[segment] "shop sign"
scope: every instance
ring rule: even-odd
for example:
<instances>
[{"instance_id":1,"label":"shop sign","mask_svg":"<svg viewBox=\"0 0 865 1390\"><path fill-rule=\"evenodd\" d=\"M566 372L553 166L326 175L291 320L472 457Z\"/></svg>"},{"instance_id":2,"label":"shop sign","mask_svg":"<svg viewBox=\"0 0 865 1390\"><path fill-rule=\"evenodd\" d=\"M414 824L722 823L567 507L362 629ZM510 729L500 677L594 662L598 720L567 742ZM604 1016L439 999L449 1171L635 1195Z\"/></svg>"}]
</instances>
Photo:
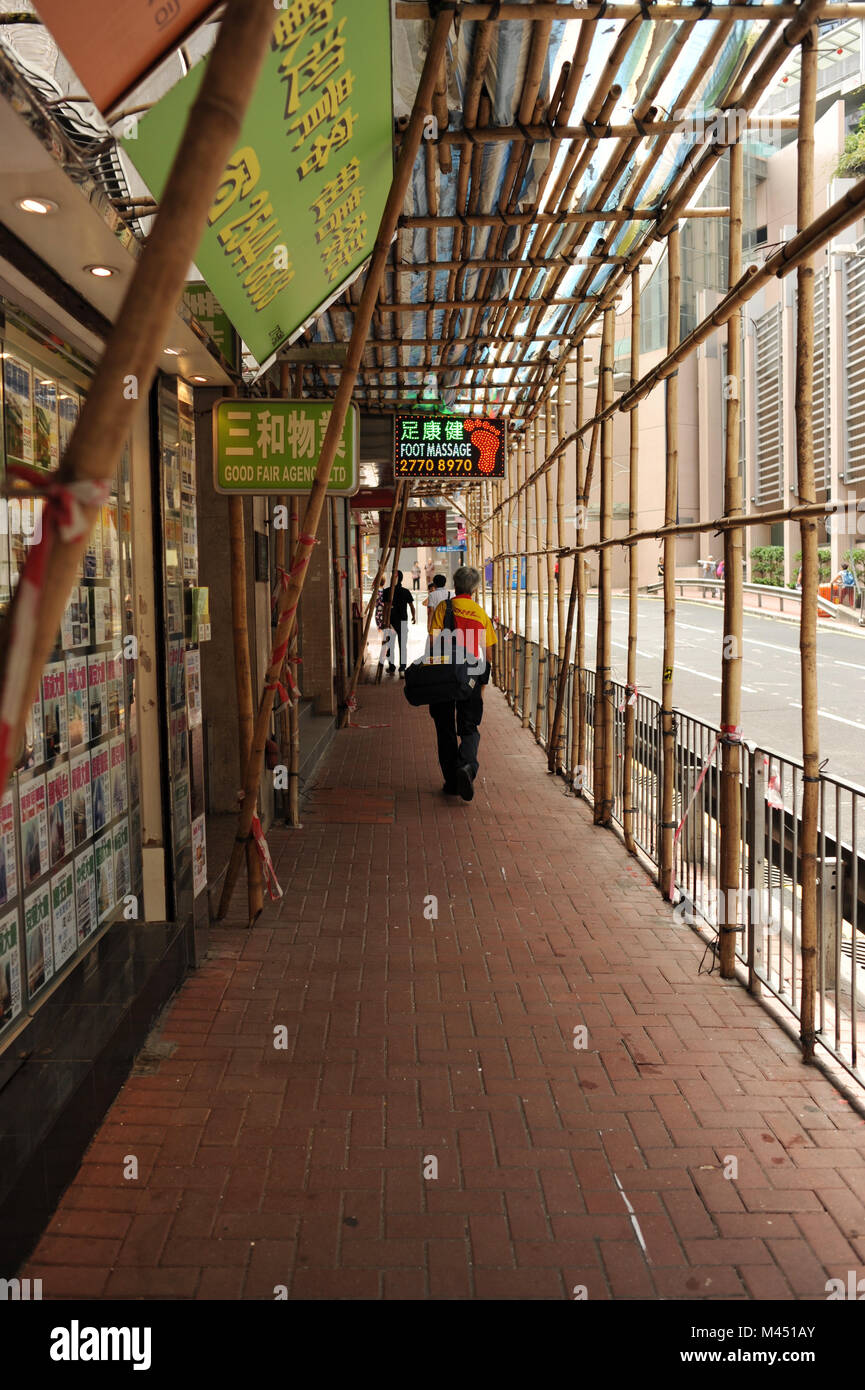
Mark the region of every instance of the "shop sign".
<instances>
[{"instance_id":1,"label":"shop sign","mask_svg":"<svg viewBox=\"0 0 865 1390\"><path fill-rule=\"evenodd\" d=\"M395 477L434 477L438 480L449 478L462 481L505 477L506 425L503 419L473 416L462 417L450 415L398 415L394 419Z\"/></svg>"},{"instance_id":2,"label":"shop sign","mask_svg":"<svg viewBox=\"0 0 865 1390\"><path fill-rule=\"evenodd\" d=\"M370 256L393 175L393 121L390 67L390 0L289 0L276 10L271 43L237 143L217 190L194 262L254 357L262 364L330 301ZM158 202L162 195L183 129L202 80L204 64L199 64L146 114L123 147Z\"/></svg>"},{"instance_id":3,"label":"shop sign","mask_svg":"<svg viewBox=\"0 0 865 1390\"><path fill-rule=\"evenodd\" d=\"M214 487L217 492L233 494L296 494L310 493L333 406L332 401L224 398L213 407L214 451ZM356 404L349 407L335 456L328 488L329 495L352 495L359 488L359 412Z\"/></svg>"},{"instance_id":4,"label":"shop sign","mask_svg":"<svg viewBox=\"0 0 865 1390\"><path fill-rule=\"evenodd\" d=\"M402 545L407 546L434 546L446 543L447 537L447 509L412 508L406 511ZM388 534L391 511L379 511L379 537L383 546Z\"/></svg>"}]
</instances>

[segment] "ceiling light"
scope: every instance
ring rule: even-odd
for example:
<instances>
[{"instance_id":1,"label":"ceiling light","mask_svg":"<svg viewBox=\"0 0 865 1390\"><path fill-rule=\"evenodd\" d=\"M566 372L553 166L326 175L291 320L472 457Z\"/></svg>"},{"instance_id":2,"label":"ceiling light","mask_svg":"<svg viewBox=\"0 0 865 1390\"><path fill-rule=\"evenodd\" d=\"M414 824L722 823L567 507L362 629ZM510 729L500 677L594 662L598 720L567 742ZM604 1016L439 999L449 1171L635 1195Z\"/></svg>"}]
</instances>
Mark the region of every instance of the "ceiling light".
<instances>
[{"instance_id":1,"label":"ceiling light","mask_svg":"<svg viewBox=\"0 0 865 1390\"><path fill-rule=\"evenodd\" d=\"M181 354L181 350L172 347L168 347L163 350L166 355L177 356L178 358Z\"/></svg>"},{"instance_id":2,"label":"ceiling light","mask_svg":"<svg viewBox=\"0 0 865 1390\"><path fill-rule=\"evenodd\" d=\"M20 210L28 213L40 215L48 215L58 210L58 203L45 198L26 197L16 200L15 204Z\"/></svg>"},{"instance_id":3,"label":"ceiling light","mask_svg":"<svg viewBox=\"0 0 865 1390\"><path fill-rule=\"evenodd\" d=\"M83 268L92 275L98 278L109 278L118 273L116 269L112 267L103 265L87 265Z\"/></svg>"},{"instance_id":4,"label":"ceiling light","mask_svg":"<svg viewBox=\"0 0 865 1390\"><path fill-rule=\"evenodd\" d=\"M200 384L206 384L210 380L206 377L201 375L193 375L190 379L192 382Z\"/></svg>"}]
</instances>

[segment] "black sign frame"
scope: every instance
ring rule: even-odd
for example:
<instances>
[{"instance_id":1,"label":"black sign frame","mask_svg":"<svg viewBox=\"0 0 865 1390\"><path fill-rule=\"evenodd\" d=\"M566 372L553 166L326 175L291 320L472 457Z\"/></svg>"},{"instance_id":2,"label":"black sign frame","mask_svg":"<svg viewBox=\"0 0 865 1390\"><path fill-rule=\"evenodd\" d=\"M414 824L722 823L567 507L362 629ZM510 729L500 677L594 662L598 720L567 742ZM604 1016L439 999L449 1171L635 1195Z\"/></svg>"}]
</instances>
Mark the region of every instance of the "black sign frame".
<instances>
[{"instance_id":1,"label":"black sign frame","mask_svg":"<svg viewBox=\"0 0 865 1390\"><path fill-rule=\"evenodd\" d=\"M406 413L394 415L394 475L396 479L407 478L437 481L481 482L502 479L506 476L507 436L507 421L501 417L448 415L433 413ZM416 434L404 435L403 425L409 423L415 427ZM495 443L495 455L491 454L493 432L497 437ZM464 449L468 444L468 452L455 452L458 447ZM457 426L461 429L459 438L454 434Z\"/></svg>"}]
</instances>

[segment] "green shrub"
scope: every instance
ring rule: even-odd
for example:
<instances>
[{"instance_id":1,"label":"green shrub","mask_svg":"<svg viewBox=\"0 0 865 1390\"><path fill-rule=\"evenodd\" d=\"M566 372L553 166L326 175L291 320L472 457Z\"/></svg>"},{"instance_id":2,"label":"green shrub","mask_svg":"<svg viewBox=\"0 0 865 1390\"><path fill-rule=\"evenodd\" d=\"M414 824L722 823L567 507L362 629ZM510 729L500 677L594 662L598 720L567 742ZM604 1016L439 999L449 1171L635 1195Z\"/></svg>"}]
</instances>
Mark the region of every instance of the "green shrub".
<instances>
[{"instance_id":1,"label":"green shrub","mask_svg":"<svg viewBox=\"0 0 865 1390\"><path fill-rule=\"evenodd\" d=\"M829 546L824 547L818 547L818 583L828 583L831 578L831 551ZM802 559L802 550L795 552L793 570L793 579L791 587L795 587L795 576L798 572Z\"/></svg>"},{"instance_id":2,"label":"green shrub","mask_svg":"<svg viewBox=\"0 0 865 1390\"><path fill-rule=\"evenodd\" d=\"M752 573L752 583L781 587L784 582L783 570L784 556L784 550L782 546L764 546L751 549Z\"/></svg>"},{"instance_id":3,"label":"green shrub","mask_svg":"<svg viewBox=\"0 0 865 1390\"><path fill-rule=\"evenodd\" d=\"M850 133L846 139L845 146L835 171L835 177L858 178L865 174L865 104L860 109L860 118L855 130Z\"/></svg>"}]
</instances>

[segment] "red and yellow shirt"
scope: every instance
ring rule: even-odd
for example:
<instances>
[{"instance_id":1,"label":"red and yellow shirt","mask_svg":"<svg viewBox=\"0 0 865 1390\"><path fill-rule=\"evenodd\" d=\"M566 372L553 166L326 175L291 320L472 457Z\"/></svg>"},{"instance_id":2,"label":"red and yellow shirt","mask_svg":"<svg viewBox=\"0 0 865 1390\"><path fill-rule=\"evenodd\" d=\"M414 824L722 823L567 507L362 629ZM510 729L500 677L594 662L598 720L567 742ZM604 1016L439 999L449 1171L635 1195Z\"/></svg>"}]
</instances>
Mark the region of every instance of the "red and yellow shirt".
<instances>
[{"instance_id":1,"label":"red and yellow shirt","mask_svg":"<svg viewBox=\"0 0 865 1390\"><path fill-rule=\"evenodd\" d=\"M453 611L457 630L463 633L466 655L484 657L497 640L493 625L484 610L470 596L460 595L453 599ZM443 630L446 609L446 602L437 604L431 623L431 632Z\"/></svg>"}]
</instances>

